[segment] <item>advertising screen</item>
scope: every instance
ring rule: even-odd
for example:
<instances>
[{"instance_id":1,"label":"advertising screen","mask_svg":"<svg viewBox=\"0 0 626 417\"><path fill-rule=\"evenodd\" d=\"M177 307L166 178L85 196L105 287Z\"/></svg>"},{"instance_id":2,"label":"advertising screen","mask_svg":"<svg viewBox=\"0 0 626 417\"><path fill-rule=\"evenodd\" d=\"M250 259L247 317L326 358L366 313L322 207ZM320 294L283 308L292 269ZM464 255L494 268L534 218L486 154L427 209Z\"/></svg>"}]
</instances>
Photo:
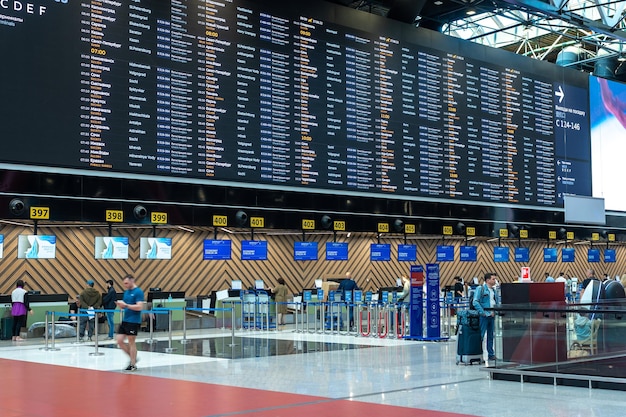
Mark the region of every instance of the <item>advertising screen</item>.
<instances>
[{"instance_id":1,"label":"advertising screen","mask_svg":"<svg viewBox=\"0 0 626 417\"><path fill-rule=\"evenodd\" d=\"M111 236L96 236L94 245L95 255L95 259L128 259L129 239L128 237L118 236L113 237Z\"/></svg>"},{"instance_id":2,"label":"advertising screen","mask_svg":"<svg viewBox=\"0 0 626 417\"><path fill-rule=\"evenodd\" d=\"M171 259L172 255L172 239L165 237L142 237L140 240L140 259L165 260Z\"/></svg>"},{"instance_id":3,"label":"advertising screen","mask_svg":"<svg viewBox=\"0 0 626 417\"><path fill-rule=\"evenodd\" d=\"M35 259L54 259L56 256L56 236L36 235L18 235L18 258Z\"/></svg>"}]
</instances>

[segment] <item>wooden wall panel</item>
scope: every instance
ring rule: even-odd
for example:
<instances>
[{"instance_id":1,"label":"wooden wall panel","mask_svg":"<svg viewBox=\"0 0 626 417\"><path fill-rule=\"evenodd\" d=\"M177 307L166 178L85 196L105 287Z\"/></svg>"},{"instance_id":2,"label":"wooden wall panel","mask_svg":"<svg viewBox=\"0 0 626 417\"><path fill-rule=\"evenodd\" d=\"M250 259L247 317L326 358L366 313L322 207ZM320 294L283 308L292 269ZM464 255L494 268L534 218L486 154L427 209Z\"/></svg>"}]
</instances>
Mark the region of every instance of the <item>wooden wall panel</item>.
<instances>
[{"instance_id":1,"label":"wooden wall panel","mask_svg":"<svg viewBox=\"0 0 626 417\"><path fill-rule=\"evenodd\" d=\"M5 225L0 231L4 236L4 251L0 264L0 292L6 294L12 290L17 279L24 279L30 289L40 290L44 293L66 293L71 296L81 291L88 279L96 280L98 289L104 290L106 279L116 280L116 289L121 290L120 279L127 273L135 274L139 285L146 291L151 287L159 287L166 291L185 291L188 296L205 295L215 290L228 288L232 279L241 279L245 286L252 286L255 279L263 279L268 287L275 286L279 277L283 277L292 292L298 292L303 288L312 288L316 278L343 277L349 270L361 288L371 290L393 285L401 274L409 271L411 262L397 262L397 244L405 242L399 238L381 237L379 241L374 234L352 233L350 238L340 234L338 241L349 241L349 261L325 261L325 244L333 241L333 234L308 234L306 240L318 242L318 261L293 261L293 243L302 239L301 233L258 232L254 238L268 240L268 261L244 261L240 259L241 241L251 239L250 233L220 234L218 238L232 240L232 259L228 261L203 261L202 256L202 241L215 238L212 230L198 230L194 233L171 228L156 228L156 237L171 237L173 241L173 260L140 260L139 255L139 238L152 236L152 228L126 228L113 234L129 236L129 258L125 260L97 260L94 256L94 242L96 236L106 235L106 227L40 227L38 234L52 234L57 236L57 258L52 260L17 259L17 235L32 233L32 229ZM522 266L530 266L533 279L541 281L545 271L556 277L560 271L584 278L585 270L591 266L600 277L605 271L612 276L626 274L626 246L620 245L611 246L617 251L617 262L589 264L587 260L588 245L576 245L576 263L559 263L543 263L543 249L546 242L523 242L530 250L531 263L493 263L493 248L498 243L476 240L469 243L478 246L478 262L441 262L442 285L452 285L454 276L459 275L468 280L476 276L481 280L486 271L496 272L501 282L516 281ZM436 246L442 244L442 238L414 237L407 242L418 245L418 264L434 263ZM370 262L370 244L379 242L392 244L392 260L388 262ZM459 239L446 239L444 243L455 247L455 259L459 260L459 248L464 242ZM510 257L512 261L515 242L501 242L510 248Z\"/></svg>"}]
</instances>

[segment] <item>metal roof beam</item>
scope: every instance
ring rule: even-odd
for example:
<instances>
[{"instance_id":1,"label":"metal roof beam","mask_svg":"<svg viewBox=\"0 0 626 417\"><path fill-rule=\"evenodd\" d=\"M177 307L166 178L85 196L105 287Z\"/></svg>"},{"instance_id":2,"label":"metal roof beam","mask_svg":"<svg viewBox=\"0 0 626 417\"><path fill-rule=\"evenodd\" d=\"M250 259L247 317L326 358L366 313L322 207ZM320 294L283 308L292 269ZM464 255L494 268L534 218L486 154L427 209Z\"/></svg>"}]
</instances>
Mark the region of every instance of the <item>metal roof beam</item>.
<instances>
[{"instance_id":1,"label":"metal roof beam","mask_svg":"<svg viewBox=\"0 0 626 417\"><path fill-rule=\"evenodd\" d=\"M617 30L613 27L604 24L600 22L594 21L573 13L567 12L539 0L502 0L503 2L514 6L514 7L526 10L534 14L538 13L544 16L548 16L553 18L562 20L576 27L607 35L622 41L626 41L626 31L622 30Z\"/></svg>"}]
</instances>

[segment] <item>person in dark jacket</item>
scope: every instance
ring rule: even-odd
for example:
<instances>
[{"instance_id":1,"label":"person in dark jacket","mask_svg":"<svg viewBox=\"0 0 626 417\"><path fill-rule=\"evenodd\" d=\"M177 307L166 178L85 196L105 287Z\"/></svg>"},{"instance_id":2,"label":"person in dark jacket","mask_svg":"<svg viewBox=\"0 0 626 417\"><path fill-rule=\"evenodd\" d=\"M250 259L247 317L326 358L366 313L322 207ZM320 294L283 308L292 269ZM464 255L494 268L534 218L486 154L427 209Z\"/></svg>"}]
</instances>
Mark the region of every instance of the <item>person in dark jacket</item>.
<instances>
[{"instance_id":1,"label":"person in dark jacket","mask_svg":"<svg viewBox=\"0 0 626 417\"><path fill-rule=\"evenodd\" d=\"M106 312L107 321L109 330L108 333L108 338L113 340L114 332L114 312L116 308L116 304L117 296L116 292L114 288L114 284L113 280L107 280L106 283L107 288L107 292L104 296L102 300L103 308L107 310L112 310Z\"/></svg>"},{"instance_id":2,"label":"person in dark jacket","mask_svg":"<svg viewBox=\"0 0 626 417\"><path fill-rule=\"evenodd\" d=\"M357 284L352 277L351 272L346 272L346 278L340 282L339 286L337 290L342 294L342 299L346 301L346 292L352 292L355 290L360 290ZM348 307L349 324L350 328L354 327L354 312L352 307ZM354 298L351 299L354 300Z\"/></svg>"},{"instance_id":3,"label":"person in dark jacket","mask_svg":"<svg viewBox=\"0 0 626 417\"><path fill-rule=\"evenodd\" d=\"M87 286L80 294L81 309L93 310L102 307L102 294L94 288L94 280L87 280ZM95 313L94 313L89 316L84 315L80 316L79 325L79 335L82 339L85 335L86 326L87 328L88 340L91 341L95 327L97 323L95 319ZM90 314L88 310L86 314Z\"/></svg>"}]
</instances>

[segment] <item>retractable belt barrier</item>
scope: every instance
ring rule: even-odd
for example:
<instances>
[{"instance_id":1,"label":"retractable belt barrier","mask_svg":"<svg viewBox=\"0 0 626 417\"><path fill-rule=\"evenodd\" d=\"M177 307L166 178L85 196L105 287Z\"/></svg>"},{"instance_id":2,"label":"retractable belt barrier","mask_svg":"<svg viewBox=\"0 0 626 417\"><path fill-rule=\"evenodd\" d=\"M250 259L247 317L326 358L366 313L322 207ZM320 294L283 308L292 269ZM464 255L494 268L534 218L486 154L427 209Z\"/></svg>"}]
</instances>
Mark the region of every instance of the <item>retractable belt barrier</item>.
<instances>
[{"instance_id":1,"label":"retractable belt barrier","mask_svg":"<svg viewBox=\"0 0 626 417\"><path fill-rule=\"evenodd\" d=\"M57 321L57 317L74 317L78 318L83 317L94 320L94 352L89 355L98 356L105 354L99 351L97 313L119 312L121 316L121 310L94 309L90 310L86 309L79 309L79 313L72 313L49 311L45 311L44 332L44 346L41 350L53 351L60 350L56 345L56 337L55 324L74 324L79 325L80 319L75 320ZM183 311L183 336L180 343L185 345L188 341L186 334L186 311L230 311L231 315L231 336L233 346L235 326L234 319L235 315L234 306L230 308L188 308L184 307L172 308L156 308L152 310L142 310L142 314L149 314L150 324L150 337L144 341L150 344L156 341L153 337L153 325L154 315L161 314L168 314L168 347L164 351L168 353L177 350L172 347L172 311ZM76 335L76 342L79 342L80 338L79 328L77 328Z\"/></svg>"}]
</instances>

